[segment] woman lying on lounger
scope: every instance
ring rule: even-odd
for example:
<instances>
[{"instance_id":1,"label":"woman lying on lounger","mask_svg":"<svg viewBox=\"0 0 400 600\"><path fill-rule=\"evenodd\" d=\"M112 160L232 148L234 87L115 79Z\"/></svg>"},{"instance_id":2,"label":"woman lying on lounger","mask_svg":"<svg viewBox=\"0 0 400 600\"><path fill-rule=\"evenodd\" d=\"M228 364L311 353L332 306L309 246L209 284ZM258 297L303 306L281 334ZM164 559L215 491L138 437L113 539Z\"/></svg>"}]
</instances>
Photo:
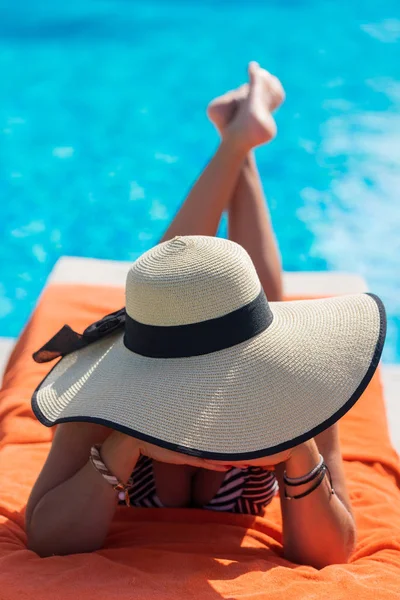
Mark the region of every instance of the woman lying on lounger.
<instances>
[{"instance_id":1,"label":"woman lying on lounger","mask_svg":"<svg viewBox=\"0 0 400 600\"><path fill-rule=\"evenodd\" d=\"M161 242L131 265L126 284L126 307L91 326L82 336L64 328L36 354L35 360L44 361L63 356L35 392L31 403L36 416L47 426L57 425L50 454L32 491L25 514L29 548L43 556L94 551L103 547L117 504L145 508L168 507L260 514L278 492L282 509L284 554L289 560L318 567L347 561L355 545L355 525L343 470L337 421L358 399L374 373L383 347L385 313L378 297L368 294L283 303L281 262L252 149L273 140L277 129L271 113L284 101L284 92L278 79L252 62L249 66L249 83L211 102L207 114L221 134L220 146L189 194ZM222 212L229 211L229 240L215 237Z\"/></svg>"}]
</instances>

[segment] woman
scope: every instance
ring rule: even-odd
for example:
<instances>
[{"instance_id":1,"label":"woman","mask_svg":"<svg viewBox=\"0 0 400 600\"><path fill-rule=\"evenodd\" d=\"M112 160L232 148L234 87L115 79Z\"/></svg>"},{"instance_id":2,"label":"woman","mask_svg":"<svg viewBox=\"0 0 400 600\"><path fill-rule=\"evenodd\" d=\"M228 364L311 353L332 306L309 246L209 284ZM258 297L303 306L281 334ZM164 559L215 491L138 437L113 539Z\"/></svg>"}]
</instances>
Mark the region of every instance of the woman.
<instances>
[{"instance_id":1,"label":"woman","mask_svg":"<svg viewBox=\"0 0 400 600\"><path fill-rule=\"evenodd\" d=\"M96 422L63 422L57 427L50 453L30 496L26 512L28 547L42 556L92 551L102 547L117 505L129 499L132 505L198 508L258 514L279 490L282 510L284 554L288 559L320 568L329 564L346 562L355 546L356 530L343 470L337 422L314 436L282 451L250 460L220 460L204 457L195 452L175 451L100 424ZM172 240L170 248L186 244L184 236L215 236L222 212L227 209L229 216L229 238L244 248L251 257L268 300L278 302L282 300L282 278L280 258L262 190L252 149L271 141L277 132L271 113L283 102L284 94L280 81L252 62L249 66L249 83L211 102L207 113L221 134L221 143L215 155L199 178L161 242ZM35 413L47 426L55 423L39 409L36 396ZM363 376L364 387L375 369L368 363L364 369L370 374ZM376 335L382 342L382 327ZM374 352L374 365L380 355Z\"/></svg>"}]
</instances>

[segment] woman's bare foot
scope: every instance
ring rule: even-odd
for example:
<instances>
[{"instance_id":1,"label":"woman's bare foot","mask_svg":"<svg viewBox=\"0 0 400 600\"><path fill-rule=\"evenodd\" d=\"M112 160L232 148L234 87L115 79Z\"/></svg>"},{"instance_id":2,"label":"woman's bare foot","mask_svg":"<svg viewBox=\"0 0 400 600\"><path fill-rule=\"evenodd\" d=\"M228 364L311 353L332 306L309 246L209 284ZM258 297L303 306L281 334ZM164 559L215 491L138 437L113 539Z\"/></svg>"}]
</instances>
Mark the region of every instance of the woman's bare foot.
<instances>
[{"instance_id":1,"label":"woman's bare foot","mask_svg":"<svg viewBox=\"0 0 400 600\"><path fill-rule=\"evenodd\" d=\"M278 79L265 70L260 68L259 63L251 62L248 69L250 82L216 99L209 104L207 111L208 116L220 132L223 137L227 134L232 135L240 135L244 142L251 145L249 149L271 141L276 136L276 124L271 114L283 101L285 97L284 91Z\"/></svg>"},{"instance_id":2,"label":"woman's bare foot","mask_svg":"<svg viewBox=\"0 0 400 600\"><path fill-rule=\"evenodd\" d=\"M207 115L210 120L216 127L220 133L222 132L235 115L239 106L240 102L244 100L248 94L248 84L243 84L243 85L220 96L211 101L207 108Z\"/></svg>"}]
</instances>

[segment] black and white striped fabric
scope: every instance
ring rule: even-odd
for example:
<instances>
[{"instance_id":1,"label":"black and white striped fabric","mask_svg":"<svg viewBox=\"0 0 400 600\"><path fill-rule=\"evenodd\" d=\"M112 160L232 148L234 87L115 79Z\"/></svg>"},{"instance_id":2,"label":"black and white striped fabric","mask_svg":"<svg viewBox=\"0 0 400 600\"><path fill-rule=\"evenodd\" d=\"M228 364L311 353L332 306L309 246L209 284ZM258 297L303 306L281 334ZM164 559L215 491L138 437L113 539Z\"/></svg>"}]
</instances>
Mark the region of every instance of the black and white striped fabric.
<instances>
[{"instance_id":1,"label":"black and white striped fabric","mask_svg":"<svg viewBox=\"0 0 400 600\"><path fill-rule=\"evenodd\" d=\"M227 472L218 492L210 502L202 507L204 509L237 513L258 514L262 511L263 507L269 503L278 491L278 482L273 472L267 471L259 467L249 467L245 469L233 468ZM152 461L149 457L141 455L132 474L133 485L129 492L130 501L132 506L152 508L157 507L162 509L163 505L158 497L155 484Z\"/></svg>"}]
</instances>

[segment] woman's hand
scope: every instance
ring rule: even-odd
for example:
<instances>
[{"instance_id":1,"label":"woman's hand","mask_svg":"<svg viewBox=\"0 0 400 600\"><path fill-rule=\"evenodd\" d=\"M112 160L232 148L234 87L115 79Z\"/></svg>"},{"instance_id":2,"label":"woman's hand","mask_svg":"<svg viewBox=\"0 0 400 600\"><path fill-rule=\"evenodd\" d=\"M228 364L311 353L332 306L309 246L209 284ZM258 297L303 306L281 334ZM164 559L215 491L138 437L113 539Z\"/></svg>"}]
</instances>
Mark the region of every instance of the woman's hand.
<instances>
[{"instance_id":1,"label":"woman's hand","mask_svg":"<svg viewBox=\"0 0 400 600\"><path fill-rule=\"evenodd\" d=\"M237 468L244 469L251 466L254 467L260 467L267 470L272 470L278 464L288 461L293 455L299 446L298 446L291 449L272 455L251 460L239 461L233 461L229 463L225 461L218 461L214 459L204 459L207 464L215 466L221 464L230 468L234 467Z\"/></svg>"},{"instance_id":2,"label":"woman's hand","mask_svg":"<svg viewBox=\"0 0 400 600\"><path fill-rule=\"evenodd\" d=\"M218 471L226 471L230 468L222 464L218 463L211 465L204 459L172 451L128 435L115 431L112 436L121 440L124 438L130 438L125 442L135 451L139 450L141 454L153 459L154 461L178 465L191 465L200 468Z\"/></svg>"},{"instance_id":3,"label":"woman's hand","mask_svg":"<svg viewBox=\"0 0 400 600\"><path fill-rule=\"evenodd\" d=\"M204 459L176 452L145 442L138 440L140 451L143 454L159 462L161 462L178 465L188 465L200 468L218 471L226 471L230 468L220 463L210 464Z\"/></svg>"}]
</instances>

